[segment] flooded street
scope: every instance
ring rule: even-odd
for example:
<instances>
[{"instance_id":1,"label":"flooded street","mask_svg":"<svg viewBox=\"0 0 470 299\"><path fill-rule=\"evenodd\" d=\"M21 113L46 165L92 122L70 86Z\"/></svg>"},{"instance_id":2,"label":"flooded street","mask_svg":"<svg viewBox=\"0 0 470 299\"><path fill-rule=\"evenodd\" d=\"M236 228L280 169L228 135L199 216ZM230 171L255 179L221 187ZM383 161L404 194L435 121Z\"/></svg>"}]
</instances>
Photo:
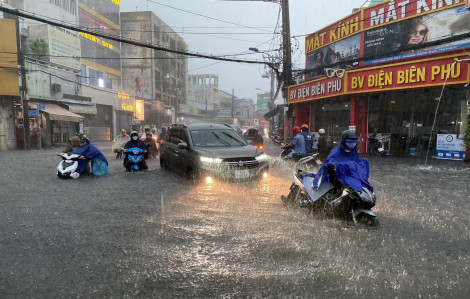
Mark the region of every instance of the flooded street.
<instances>
[{"instance_id":1,"label":"flooded street","mask_svg":"<svg viewBox=\"0 0 470 299\"><path fill-rule=\"evenodd\" d=\"M246 183L204 182L192 184L182 177L160 169L157 160L150 161L148 172L131 174L123 172L122 160L115 160L106 144L101 148L110 161L110 174L101 178L85 177L71 181L59 181L54 172L60 160L55 154L58 150L4 152L0 156L4 170L0 176L1 185L0 252L3 261L0 270L0 298L189 298L359 298L368 297L391 298L467 298L470 293L470 219L470 169L459 162L430 160L425 167L423 159L383 157L370 159L371 179L379 201L374 209L380 220L380 226L369 228L331 219L323 220L282 205L279 195L287 195L292 179L288 165L271 162L270 176L257 182ZM279 149L268 147L267 151L274 157Z\"/></svg>"}]
</instances>

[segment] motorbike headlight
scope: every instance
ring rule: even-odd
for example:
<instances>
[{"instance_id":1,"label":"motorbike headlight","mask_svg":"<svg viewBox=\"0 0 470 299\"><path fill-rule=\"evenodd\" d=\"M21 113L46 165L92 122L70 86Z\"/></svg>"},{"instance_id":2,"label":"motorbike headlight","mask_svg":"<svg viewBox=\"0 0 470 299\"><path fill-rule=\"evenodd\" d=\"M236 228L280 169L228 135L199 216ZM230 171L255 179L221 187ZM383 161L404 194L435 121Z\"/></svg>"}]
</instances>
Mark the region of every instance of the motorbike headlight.
<instances>
[{"instance_id":1,"label":"motorbike headlight","mask_svg":"<svg viewBox=\"0 0 470 299\"><path fill-rule=\"evenodd\" d=\"M133 154L137 155L138 153L139 155L139 150L133 150Z\"/></svg>"},{"instance_id":2,"label":"motorbike headlight","mask_svg":"<svg viewBox=\"0 0 470 299\"><path fill-rule=\"evenodd\" d=\"M255 157L256 160L259 161L263 161L267 159L267 155L264 153L261 154Z\"/></svg>"},{"instance_id":3,"label":"motorbike headlight","mask_svg":"<svg viewBox=\"0 0 470 299\"><path fill-rule=\"evenodd\" d=\"M202 162L209 163L213 163L218 164L222 162L222 159L220 158L215 158L202 156L200 157L201 161Z\"/></svg>"}]
</instances>

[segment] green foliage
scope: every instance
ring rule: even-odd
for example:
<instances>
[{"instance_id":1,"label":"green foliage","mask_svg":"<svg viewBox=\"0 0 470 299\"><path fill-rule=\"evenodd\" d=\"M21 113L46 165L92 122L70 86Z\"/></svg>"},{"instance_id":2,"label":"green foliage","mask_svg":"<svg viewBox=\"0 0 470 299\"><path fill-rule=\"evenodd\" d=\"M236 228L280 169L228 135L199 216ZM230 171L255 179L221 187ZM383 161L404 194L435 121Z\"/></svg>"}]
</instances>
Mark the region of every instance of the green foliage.
<instances>
[{"instance_id":1,"label":"green foliage","mask_svg":"<svg viewBox=\"0 0 470 299\"><path fill-rule=\"evenodd\" d=\"M465 143L466 149L470 150L470 113L467 117L467 123L465 133Z\"/></svg>"},{"instance_id":2,"label":"green foliage","mask_svg":"<svg viewBox=\"0 0 470 299\"><path fill-rule=\"evenodd\" d=\"M37 39L32 42L30 46L31 51L34 56L39 59L41 57L48 54L48 45L45 41L45 40L41 38L42 39Z\"/></svg>"}]
</instances>

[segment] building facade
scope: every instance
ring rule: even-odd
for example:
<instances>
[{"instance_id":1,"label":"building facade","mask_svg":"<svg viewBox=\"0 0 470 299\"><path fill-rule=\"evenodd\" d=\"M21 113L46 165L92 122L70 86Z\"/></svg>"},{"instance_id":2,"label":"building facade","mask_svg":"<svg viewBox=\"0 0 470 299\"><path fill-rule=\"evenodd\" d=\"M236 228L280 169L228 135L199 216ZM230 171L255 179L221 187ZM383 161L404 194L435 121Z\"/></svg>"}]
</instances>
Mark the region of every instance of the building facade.
<instances>
[{"instance_id":1,"label":"building facade","mask_svg":"<svg viewBox=\"0 0 470 299\"><path fill-rule=\"evenodd\" d=\"M449 138L462 140L468 113L469 84L468 50L470 46L469 31L470 14L462 1L429 1L392 2L384 1L356 11L342 19L306 37L306 73L304 82L288 88L288 102L294 106L294 124L309 123L312 131L317 131L322 127L332 139L340 139L341 132L350 128L355 129L361 138L360 151L367 153L367 139L372 133L381 135L387 153L394 155L424 155L429 150L439 158L458 158L456 154L448 153L443 157L439 151L441 134Z\"/></svg>"},{"instance_id":2,"label":"building facade","mask_svg":"<svg viewBox=\"0 0 470 299\"><path fill-rule=\"evenodd\" d=\"M131 45L123 44L122 49L123 84L124 88L134 95L139 104L145 110L138 119L138 122L144 125L159 126L173 122L177 114L186 103L187 93L187 75L188 69L187 56L143 47L138 47ZM121 13L122 37L134 40L147 44L151 44L162 48L184 52L188 52L188 46L181 37L157 16L152 12L129 12Z\"/></svg>"}]
</instances>

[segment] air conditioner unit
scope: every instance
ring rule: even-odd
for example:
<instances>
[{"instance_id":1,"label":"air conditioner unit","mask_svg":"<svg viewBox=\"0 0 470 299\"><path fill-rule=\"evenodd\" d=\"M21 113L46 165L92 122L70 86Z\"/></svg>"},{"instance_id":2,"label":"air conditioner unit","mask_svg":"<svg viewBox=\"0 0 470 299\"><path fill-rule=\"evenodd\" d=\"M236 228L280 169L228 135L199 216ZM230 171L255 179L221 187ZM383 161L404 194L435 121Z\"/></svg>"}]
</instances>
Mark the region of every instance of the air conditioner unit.
<instances>
[{"instance_id":1,"label":"air conditioner unit","mask_svg":"<svg viewBox=\"0 0 470 299\"><path fill-rule=\"evenodd\" d=\"M61 92L61 84L59 83L52 83L52 89L53 93L60 92Z\"/></svg>"}]
</instances>

